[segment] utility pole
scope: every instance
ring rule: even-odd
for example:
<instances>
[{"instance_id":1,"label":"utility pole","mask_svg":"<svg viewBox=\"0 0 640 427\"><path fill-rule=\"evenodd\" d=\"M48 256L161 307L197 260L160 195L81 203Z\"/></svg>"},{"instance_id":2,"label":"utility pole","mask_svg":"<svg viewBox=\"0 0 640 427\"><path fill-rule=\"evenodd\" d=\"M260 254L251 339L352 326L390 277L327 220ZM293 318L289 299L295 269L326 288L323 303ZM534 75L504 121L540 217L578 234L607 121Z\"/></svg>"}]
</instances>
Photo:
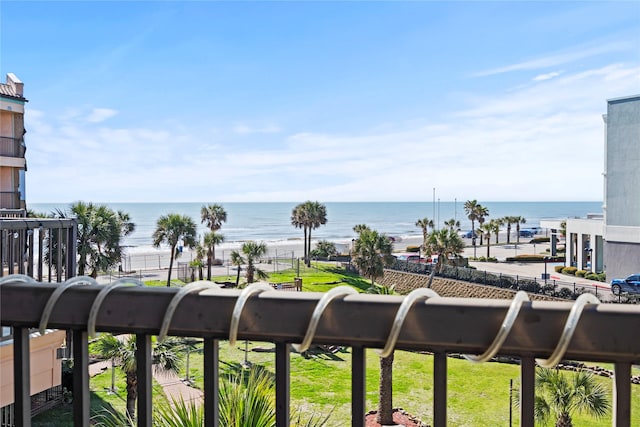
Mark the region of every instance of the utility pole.
<instances>
[{"instance_id":1,"label":"utility pole","mask_svg":"<svg viewBox=\"0 0 640 427\"><path fill-rule=\"evenodd\" d=\"M435 194L436 190L434 186L433 191L433 197L432 201L433 209L433 214L432 218L435 222L436 216Z\"/></svg>"}]
</instances>

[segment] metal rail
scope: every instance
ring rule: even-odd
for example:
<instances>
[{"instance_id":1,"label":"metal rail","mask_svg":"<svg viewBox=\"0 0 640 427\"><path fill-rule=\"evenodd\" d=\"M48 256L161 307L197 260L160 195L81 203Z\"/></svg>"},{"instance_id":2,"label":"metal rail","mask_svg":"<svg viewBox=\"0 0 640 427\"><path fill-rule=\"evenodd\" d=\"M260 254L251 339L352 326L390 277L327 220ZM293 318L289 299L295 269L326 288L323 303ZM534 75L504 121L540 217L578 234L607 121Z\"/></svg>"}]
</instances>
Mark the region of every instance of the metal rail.
<instances>
[{"instance_id":1,"label":"metal rail","mask_svg":"<svg viewBox=\"0 0 640 427\"><path fill-rule=\"evenodd\" d=\"M318 293L292 293L267 290L249 296L242 301L242 310L235 310L242 291L217 289L182 295L179 305L173 306L168 335L205 337L205 390L205 405L215 405L218 379L217 362L217 341L229 337L237 313L237 339L275 342L276 346L276 402L278 426L288 426L289 408L289 355L291 344L303 342L312 318L316 318L314 343L349 346L353 348L352 426L364 426L364 348L384 348L404 297L363 294L340 296L327 303ZM533 426L535 358L546 359L553 355L563 342L567 344L563 359L614 363L616 375L613 426L630 427L630 366L640 363L640 341L636 338L640 325L640 307L630 305L594 304L595 299L574 302L554 302L518 301L519 310L516 316L509 316L509 331L495 355L521 358L521 426ZM508 300L469 299L432 297L414 302L404 314L394 349L434 352L434 427L446 426L446 353L482 354L489 348L506 321L512 302ZM23 426L30 426L28 404L28 340L21 331L39 326L47 303L54 294L57 301L49 313L46 327L74 330L74 354L86 361L87 324L93 304L104 285L69 286L64 292L56 291L60 285L20 281L16 278L4 278L0 287L0 324L14 327L16 339L14 353L17 378L14 395L23 397L15 405ZM99 312L95 317L96 331L136 334L138 342L139 391L138 425L151 425L150 345L150 336L159 334L167 312L179 288L114 287L100 302ZM75 363L74 377L80 390L85 390L74 402L74 426L88 426L88 374L86 363ZM205 426L218 426L217 407L205 411Z\"/></svg>"}]
</instances>

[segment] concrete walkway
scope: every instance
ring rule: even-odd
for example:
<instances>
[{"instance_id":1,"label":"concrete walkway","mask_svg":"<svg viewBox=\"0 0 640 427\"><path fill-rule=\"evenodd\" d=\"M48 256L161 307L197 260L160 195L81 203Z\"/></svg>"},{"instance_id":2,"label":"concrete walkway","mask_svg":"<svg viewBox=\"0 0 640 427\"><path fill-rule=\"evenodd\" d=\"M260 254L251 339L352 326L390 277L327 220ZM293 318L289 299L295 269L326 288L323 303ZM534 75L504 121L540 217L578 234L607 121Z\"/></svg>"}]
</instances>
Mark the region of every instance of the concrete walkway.
<instances>
[{"instance_id":1,"label":"concrete walkway","mask_svg":"<svg viewBox=\"0 0 640 427\"><path fill-rule=\"evenodd\" d=\"M183 400L185 403L194 402L200 405L204 402L204 393L200 390L188 385L178 377L178 375L172 372L156 372L156 370L152 370L154 379L163 389L163 391L170 402ZM110 369L111 365L111 361L101 361L89 365L89 376L93 377Z\"/></svg>"}]
</instances>

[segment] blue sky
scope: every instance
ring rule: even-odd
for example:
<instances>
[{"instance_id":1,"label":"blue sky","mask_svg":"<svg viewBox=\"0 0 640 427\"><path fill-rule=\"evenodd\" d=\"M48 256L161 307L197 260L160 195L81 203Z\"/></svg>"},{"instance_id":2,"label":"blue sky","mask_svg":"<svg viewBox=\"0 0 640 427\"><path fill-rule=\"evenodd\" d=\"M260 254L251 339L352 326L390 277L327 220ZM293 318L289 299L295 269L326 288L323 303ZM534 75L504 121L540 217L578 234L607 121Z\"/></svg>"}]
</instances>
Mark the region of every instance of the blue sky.
<instances>
[{"instance_id":1,"label":"blue sky","mask_svg":"<svg viewBox=\"0 0 640 427\"><path fill-rule=\"evenodd\" d=\"M602 200L603 140L606 99L640 94L640 2L222 2L82 1L17 2L3 0L0 4L0 72L13 72L26 84L27 202L208 201L431 201L434 187L440 200L518 201L523 200Z\"/></svg>"}]
</instances>

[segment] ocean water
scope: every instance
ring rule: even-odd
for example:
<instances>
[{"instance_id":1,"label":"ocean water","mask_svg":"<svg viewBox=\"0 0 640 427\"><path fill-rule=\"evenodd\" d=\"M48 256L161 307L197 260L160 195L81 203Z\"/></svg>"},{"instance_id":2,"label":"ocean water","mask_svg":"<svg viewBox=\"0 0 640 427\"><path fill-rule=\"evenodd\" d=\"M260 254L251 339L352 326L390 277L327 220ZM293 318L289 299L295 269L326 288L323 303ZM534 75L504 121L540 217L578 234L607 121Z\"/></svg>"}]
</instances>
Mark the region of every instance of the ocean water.
<instances>
[{"instance_id":1,"label":"ocean water","mask_svg":"<svg viewBox=\"0 0 640 427\"><path fill-rule=\"evenodd\" d=\"M374 229L392 236L402 237L419 236L422 230L414 225L418 219L428 217L442 226L443 222L452 218L459 220L463 230L471 229L471 222L467 219L463 209L463 202L356 202L324 203L327 209L327 223L312 232L312 239L325 239L340 243L350 242L355 236L353 225L365 224ZM226 242L253 240L271 243L302 239L303 231L291 225L291 212L298 203L277 202L273 203L219 203L226 209L228 219L221 230ZM122 243L133 248L149 248L152 243L152 235L158 218L169 213L175 213L191 216L198 225L198 234L204 234L207 230L200 222L200 209L205 203L103 203L113 209L127 212L136 226L135 231ZM575 218L585 217L588 213L602 213L602 202L479 202L489 210L489 219L510 215L524 217L527 223L521 227L537 226L542 219ZM69 209L69 203L30 203L28 208L37 212L50 213L57 209L65 211Z\"/></svg>"}]
</instances>

